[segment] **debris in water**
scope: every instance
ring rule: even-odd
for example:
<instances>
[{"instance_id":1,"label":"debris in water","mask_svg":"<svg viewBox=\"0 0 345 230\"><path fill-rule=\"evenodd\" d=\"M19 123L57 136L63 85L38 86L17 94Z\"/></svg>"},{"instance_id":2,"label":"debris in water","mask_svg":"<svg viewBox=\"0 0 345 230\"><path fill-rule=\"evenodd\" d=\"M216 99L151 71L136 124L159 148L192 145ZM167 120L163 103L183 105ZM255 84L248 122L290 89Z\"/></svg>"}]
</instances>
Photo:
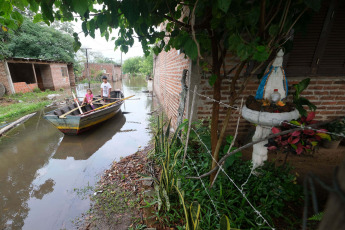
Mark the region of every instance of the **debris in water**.
<instances>
[{"instance_id":1,"label":"debris in water","mask_svg":"<svg viewBox=\"0 0 345 230\"><path fill-rule=\"evenodd\" d=\"M138 130L135 129L129 129L125 130L121 130L118 132L133 132Z\"/></svg>"}]
</instances>

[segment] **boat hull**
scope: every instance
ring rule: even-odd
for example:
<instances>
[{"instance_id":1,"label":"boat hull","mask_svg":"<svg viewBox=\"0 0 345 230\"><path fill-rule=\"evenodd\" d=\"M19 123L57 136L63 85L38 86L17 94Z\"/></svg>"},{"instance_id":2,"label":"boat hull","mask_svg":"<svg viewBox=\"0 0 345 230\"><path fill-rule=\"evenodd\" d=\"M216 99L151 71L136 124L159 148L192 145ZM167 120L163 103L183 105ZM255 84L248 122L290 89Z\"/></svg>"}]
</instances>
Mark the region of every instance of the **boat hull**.
<instances>
[{"instance_id":1,"label":"boat hull","mask_svg":"<svg viewBox=\"0 0 345 230\"><path fill-rule=\"evenodd\" d=\"M109 119L113 117L120 111L121 111L121 107L122 103L121 103L90 113L88 113L77 116L66 116L66 118L59 118L58 116L50 115L46 115L45 118L49 121L59 130L63 133L67 135L78 135L88 130Z\"/></svg>"}]
</instances>

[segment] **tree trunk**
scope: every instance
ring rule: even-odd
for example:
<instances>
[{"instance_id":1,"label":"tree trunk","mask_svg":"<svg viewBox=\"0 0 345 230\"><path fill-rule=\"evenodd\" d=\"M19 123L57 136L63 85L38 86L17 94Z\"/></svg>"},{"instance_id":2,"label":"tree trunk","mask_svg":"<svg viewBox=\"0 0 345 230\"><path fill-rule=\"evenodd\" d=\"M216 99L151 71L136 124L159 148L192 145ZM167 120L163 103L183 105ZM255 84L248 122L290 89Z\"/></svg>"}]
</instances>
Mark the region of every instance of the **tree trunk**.
<instances>
[{"instance_id":1,"label":"tree trunk","mask_svg":"<svg viewBox=\"0 0 345 230\"><path fill-rule=\"evenodd\" d=\"M225 136L225 132L229 122L230 117L232 113L232 108L228 108L226 116L223 122L222 123L222 127L219 138L217 140L216 144L215 149L212 149L213 156L216 161L212 161L212 166L211 170L216 166L219 159L219 153L222 142ZM231 89L230 96L231 94L230 102L230 106L232 106L236 100L238 96L235 89L236 83L239 77L241 72L244 67L246 62L242 62L238 69L237 70L235 75L232 80L231 85ZM211 185L217 173L217 171L215 171L215 172L211 174L210 179Z\"/></svg>"},{"instance_id":2,"label":"tree trunk","mask_svg":"<svg viewBox=\"0 0 345 230\"><path fill-rule=\"evenodd\" d=\"M218 42L217 40L213 35L212 40L212 74L216 75L217 79L213 87L213 98L218 101L220 101L221 97L221 85L222 79L220 75L220 70L221 64L219 58L218 59L219 54L218 49ZM218 102L213 102L212 112L211 129L211 143L212 155L213 157L216 149L218 138L218 130L219 114L219 110L220 106ZM214 168L217 162L212 159L212 168ZM212 182L215 175L215 174L212 174L210 180Z\"/></svg>"}]
</instances>

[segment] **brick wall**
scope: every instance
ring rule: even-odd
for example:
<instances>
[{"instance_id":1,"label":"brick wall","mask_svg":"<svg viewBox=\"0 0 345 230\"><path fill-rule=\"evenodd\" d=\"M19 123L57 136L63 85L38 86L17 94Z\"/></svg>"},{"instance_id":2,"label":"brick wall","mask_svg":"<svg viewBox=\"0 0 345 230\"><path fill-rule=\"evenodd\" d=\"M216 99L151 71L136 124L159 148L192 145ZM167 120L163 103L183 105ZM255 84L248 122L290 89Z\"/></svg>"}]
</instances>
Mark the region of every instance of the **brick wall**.
<instances>
[{"instance_id":1,"label":"brick wall","mask_svg":"<svg viewBox=\"0 0 345 230\"><path fill-rule=\"evenodd\" d=\"M67 68L67 66L66 64L54 63L52 64L50 64L50 66L52 77L54 88L56 90L60 89L61 88L68 88L70 87L70 83L68 75L63 77L61 68Z\"/></svg>"},{"instance_id":2,"label":"brick wall","mask_svg":"<svg viewBox=\"0 0 345 230\"><path fill-rule=\"evenodd\" d=\"M38 88L38 85L36 83L28 84L25 82L15 82L17 83L13 83L15 91L15 93L24 93L31 92L34 90L32 89Z\"/></svg>"},{"instance_id":3,"label":"brick wall","mask_svg":"<svg viewBox=\"0 0 345 230\"><path fill-rule=\"evenodd\" d=\"M184 54L178 54L177 50L173 49L168 52L162 52L154 58L154 90L167 115L172 118L172 122L173 126L176 126L179 103L181 88L181 77L183 69L189 69L191 60L184 58Z\"/></svg>"},{"instance_id":4,"label":"brick wall","mask_svg":"<svg viewBox=\"0 0 345 230\"><path fill-rule=\"evenodd\" d=\"M43 87L44 89L48 89L55 90L50 66L49 64L42 64L38 65L35 65L39 68L42 80Z\"/></svg>"},{"instance_id":5,"label":"brick wall","mask_svg":"<svg viewBox=\"0 0 345 230\"><path fill-rule=\"evenodd\" d=\"M75 86L75 77L73 67L73 65L67 65L69 78L70 84L70 86Z\"/></svg>"},{"instance_id":6,"label":"brick wall","mask_svg":"<svg viewBox=\"0 0 345 230\"><path fill-rule=\"evenodd\" d=\"M177 55L175 50L168 53L163 52L156 57L154 64L154 90L161 104L164 108L167 114L172 120L173 125L176 125L177 113L178 108L181 89L180 81L183 69L188 67L189 61L181 58L184 55ZM317 106L317 120L326 120L341 116L345 116L345 76L333 77L310 76L311 80L309 87L303 92L302 96L306 97ZM193 65L191 80L191 90L194 84L198 85L198 92L209 97L213 98L213 90L208 82L209 76L201 74L198 76L195 65ZM202 97L197 97L196 114L195 118L207 120L211 118L212 110L212 101ZM247 86L243 93L244 101L250 95L255 95L257 89L259 85L259 81L255 76L247 82ZM230 78L223 80L222 87L222 97L221 101L228 104L229 100L230 84ZM245 137L250 129L254 129L253 125L241 118L239 129L240 136ZM291 101L294 90L292 85L297 83L306 78L305 76L297 77L291 77L287 76L289 83L289 98ZM233 134L236 127L236 124L239 113L235 112L231 118L227 132ZM226 59L226 64L228 70L237 63L237 59L229 55ZM225 119L227 108L221 105L220 108L220 123ZM238 100L235 106L240 106L241 100ZM189 91L189 102L191 102L192 95Z\"/></svg>"},{"instance_id":7,"label":"brick wall","mask_svg":"<svg viewBox=\"0 0 345 230\"><path fill-rule=\"evenodd\" d=\"M118 81L121 80L121 66L117 65L115 66L114 67L114 74L113 79L114 81Z\"/></svg>"},{"instance_id":8,"label":"brick wall","mask_svg":"<svg viewBox=\"0 0 345 230\"><path fill-rule=\"evenodd\" d=\"M101 71L105 70L105 71L104 75L108 77L108 81L117 81L116 76L120 77L121 70L121 67L110 63L89 63L89 72L90 76L99 74ZM83 76L85 79L86 75L86 62L85 65L85 69L83 73Z\"/></svg>"},{"instance_id":9,"label":"brick wall","mask_svg":"<svg viewBox=\"0 0 345 230\"><path fill-rule=\"evenodd\" d=\"M5 62L2 62L1 60L0 65L0 83L1 83L5 86L6 90L6 92L8 95L11 91L9 83L7 77L5 66Z\"/></svg>"}]
</instances>

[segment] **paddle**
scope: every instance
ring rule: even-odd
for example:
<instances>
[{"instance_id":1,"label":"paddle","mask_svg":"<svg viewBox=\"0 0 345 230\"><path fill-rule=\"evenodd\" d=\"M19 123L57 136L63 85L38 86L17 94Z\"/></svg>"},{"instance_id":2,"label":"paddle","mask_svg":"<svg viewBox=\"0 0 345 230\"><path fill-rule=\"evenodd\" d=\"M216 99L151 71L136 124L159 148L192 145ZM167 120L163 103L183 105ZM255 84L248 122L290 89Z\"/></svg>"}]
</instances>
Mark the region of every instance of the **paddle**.
<instances>
[{"instance_id":1,"label":"paddle","mask_svg":"<svg viewBox=\"0 0 345 230\"><path fill-rule=\"evenodd\" d=\"M130 98L136 96L134 95L127 97L116 101L105 105L95 109L87 112L88 113L101 109L105 108L106 107L110 106L116 103Z\"/></svg>"},{"instance_id":2,"label":"paddle","mask_svg":"<svg viewBox=\"0 0 345 230\"><path fill-rule=\"evenodd\" d=\"M67 115L75 111L76 110L80 109L79 108L78 106L77 108L75 108L69 111L64 114L59 116L59 118L66 118L66 114ZM99 101L103 99L97 99L99 100L94 100L93 102ZM87 104L83 105L80 107L80 108L86 106Z\"/></svg>"},{"instance_id":3,"label":"paddle","mask_svg":"<svg viewBox=\"0 0 345 230\"><path fill-rule=\"evenodd\" d=\"M83 114L83 113L79 104L78 100L75 95L73 91L72 93L74 100L76 103L81 114Z\"/></svg>"}]
</instances>

